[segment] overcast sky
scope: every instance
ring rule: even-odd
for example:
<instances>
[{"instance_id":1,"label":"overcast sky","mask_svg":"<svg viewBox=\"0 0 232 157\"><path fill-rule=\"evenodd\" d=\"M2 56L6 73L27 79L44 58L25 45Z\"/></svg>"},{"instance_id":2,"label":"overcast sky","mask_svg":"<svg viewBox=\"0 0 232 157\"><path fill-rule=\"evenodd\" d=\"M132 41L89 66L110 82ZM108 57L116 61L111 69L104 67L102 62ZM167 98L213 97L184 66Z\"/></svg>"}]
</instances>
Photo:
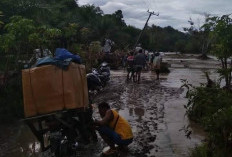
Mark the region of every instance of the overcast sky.
<instances>
[{"instance_id":1,"label":"overcast sky","mask_svg":"<svg viewBox=\"0 0 232 157\"><path fill-rule=\"evenodd\" d=\"M215 15L220 15L232 13L232 0L78 0L78 5L93 4L101 8L105 14L109 14L113 13L117 10L122 10L124 17L125 22L129 25L132 25L138 28L142 28L144 25L148 16L147 10L156 11L154 12L159 12L159 16L152 16L149 22L149 26L150 25L154 24L162 27L169 26L169 25L183 32L183 27L189 26L188 21L190 16L195 23L198 27L204 20L204 13L207 13Z\"/></svg>"}]
</instances>

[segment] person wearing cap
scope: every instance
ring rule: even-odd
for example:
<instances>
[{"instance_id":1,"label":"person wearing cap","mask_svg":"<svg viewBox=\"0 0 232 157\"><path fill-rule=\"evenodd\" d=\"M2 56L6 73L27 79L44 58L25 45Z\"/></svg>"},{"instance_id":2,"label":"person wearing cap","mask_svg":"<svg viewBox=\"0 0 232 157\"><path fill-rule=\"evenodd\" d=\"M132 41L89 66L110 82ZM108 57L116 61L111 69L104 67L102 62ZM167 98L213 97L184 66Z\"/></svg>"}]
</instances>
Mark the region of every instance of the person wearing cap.
<instances>
[{"instance_id":1,"label":"person wearing cap","mask_svg":"<svg viewBox=\"0 0 232 157\"><path fill-rule=\"evenodd\" d=\"M95 127L98 132L105 142L109 145L110 149L102 153L105 155L111 155L117 152L117 150L115 146L116 143L120 149L121 150L127 150L127 146L133 141L133 135L131 127L127 120L126 120L121 116L118 113L118 112L110 108L109 104L105 102L101 102L103 103L98 104L98 108L100 116L101 116L102 120L95 120L94 123L96 127Z\"/></svg>"}]
</instances>

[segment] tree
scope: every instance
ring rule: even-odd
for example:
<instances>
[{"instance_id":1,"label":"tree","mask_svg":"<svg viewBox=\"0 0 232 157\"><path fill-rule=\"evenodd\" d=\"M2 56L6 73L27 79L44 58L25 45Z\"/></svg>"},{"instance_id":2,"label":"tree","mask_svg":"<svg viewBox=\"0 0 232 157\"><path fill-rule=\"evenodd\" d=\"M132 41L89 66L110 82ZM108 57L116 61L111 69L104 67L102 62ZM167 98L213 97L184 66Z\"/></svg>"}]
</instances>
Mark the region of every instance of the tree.
<instances>
[{"instance_id":1,"label":"tree","mask_svg":"<svg viewBox=\"0 0 232 157\"><path fill-rule=\"evenodd\" d=\"M10 23L6 24L4 28L5 28L6 32L3 36L3 41L5 41L2 45L3 48L6 53L13 53L15 57L15 61L16 65L15 67L18 67L17 64L19 58L22 53L24 54L28 53L32 51L32 48L29 43L29 35L33 33L35 33L34 32L36 28L33 20L27 19L20 16L14 16L10 19Z\"/></svg>"},{"instance_id":2,"label":"tree","mask_svg":"<svg viewBox=\"0 0 232 157\"><path fill-rule=\"evenodd\" d=\"M34 33L30 34L28 38L29 38L29 45L30 43L32 47L33 45L33 49L35 49L39 48L42 56L42 52L46 49L48 49L54 52L56 47L59 45L59 38L60 38L62 34L61 30L54 28L48 28L45 26L40 26L42 27L37 27Z\"/></svg>"},{"instance_id":3,"label":"tree","mask_svg":"<svg viewBox=\"0 0 232 157\"><path fill-rule=\"evenodd\" d=\"M92 67L92 66L97 64L97 62L98 56L102 49L101 47L101 43L98 41L94 41L92 42L91 42L89 46L89 50L87 54L87 57L90 64L90 67Z\"/></svg>"},{"instance_id":4,"label":"tree","mask_svg":"<svg viewBox=\"0 0 232 157\"><path fill-rule=\"evenodd\" d=\"M232 20L230 17L230 15L224 15L221 17L216 17L218 16L208 18L208 23L207 27L211 30L211 38L213 41L212 50L211 52L217 56L220 59L222 68L218 70L218 71L225 80L226 84L226 88L231 88L231 80L232 64L228 65L228 60L232 55Z\"/></svg>"},{"instance_id":5,"label":"tree","mask_svg":"<svg viewBox=\"0 0 232 157\"><path fill-rule=\"evenodd\" d=\"M76 41L77 42L79 30L79 25L76 23L69 23L66 27L62 28L63 37L62 41L63 40L62 42L64 43L64 47L68 49L72 47L72 43L73 45Z\"/></svg>"},{"instance_id":6,"label":"tree","mask_svg":"<svg viewBox=\"0 0 232 157\"><path fill-rule=\"evenodd\" d=\"M4 23L4 22L0 20L0 29ZM0 17L3 17L3 14L1 10L0 13Z\"/></svg>"},{"instance_id":7,"label":"tree","mask_svg":"<svg viewBox=\"0 0 232 157\"><path fill-rule=\"evenodd\" d=\"M191 50L198 51L196 52L201 52L201 56L198 58L203 59L208 59L207 54L210 50L211 42L211 40L209 36L210 31L208 27L208 18L210 15L206 13L204 14L205 18L205 21L203 25L201 27L197 28L195 25L194 21L190 18L188 22L189 22L190 26L189 28L184 28L184 32L185 30L190 36L191 37L188 43L187 42L187 47L186 47L188 51Z\"/></svg>"}]
</instances>

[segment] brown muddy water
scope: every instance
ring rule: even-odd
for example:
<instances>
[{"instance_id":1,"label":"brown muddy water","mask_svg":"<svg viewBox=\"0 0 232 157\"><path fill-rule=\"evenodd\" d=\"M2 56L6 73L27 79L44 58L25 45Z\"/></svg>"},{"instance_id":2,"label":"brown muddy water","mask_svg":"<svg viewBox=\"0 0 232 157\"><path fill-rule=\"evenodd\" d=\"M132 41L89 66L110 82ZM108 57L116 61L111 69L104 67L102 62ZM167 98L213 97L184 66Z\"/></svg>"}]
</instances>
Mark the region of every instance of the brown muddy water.
<instances>
[{"instance_id":1,"label":"brown muddy water","mask_svg":"<svg viewBox=\"0 0 232 157\"><path fill-rule=\"evenodd\" d=\"M170 73L161 75L161 79L159 81L155 80L156 76L153 72L142 72L142 79L140 84L125 81L126 79L126 71L122 70L116 71L112 71L111 79L109 83L102 92L98 94L94 101L96 103L103 101L109 102L112 108L118 110L120 114L128 120L132 127L134 136L134 141L129 147L129 153L120 156L137 157L145 156L162 157L185 157L189 156L189 151L205 139L205 133L195 124L189 121L185 114L184 106L187 102L184 89L180 89L181 83L180 79L188 79L191 84L198 85L207 81L206 80L203 71L207 70L213 72L215 67L219 64L214 59L206 62L198 60L194 58L185 60L182 58L174 59L166 57L165 59L171 64ZM24 125L22 121L17 123L0 126L0 156L8 157L41 156L50 156L49 151L44 153L40 153L40 145L27 126ZM98 143L92 144L78 152L77 156L96 157L100 156L102 149L106 146L100 138L99 139ZM189 124L190 128L188 129L192 131L190 138L187 138L184 130ZM100 118L96 109L93 116L96 118ZM211 72L211 78L216 79L216 75Z\"/></svg>"}]
</instances>

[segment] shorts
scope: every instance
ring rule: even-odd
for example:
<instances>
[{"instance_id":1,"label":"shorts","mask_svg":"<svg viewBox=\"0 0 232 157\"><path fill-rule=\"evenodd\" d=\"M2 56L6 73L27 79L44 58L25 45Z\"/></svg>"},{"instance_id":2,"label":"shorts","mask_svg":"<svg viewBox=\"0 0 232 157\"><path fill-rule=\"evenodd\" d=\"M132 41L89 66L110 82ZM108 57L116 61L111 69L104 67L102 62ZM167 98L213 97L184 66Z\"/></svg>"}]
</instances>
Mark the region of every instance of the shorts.
<instances>
[{"instance_id":1,"label":"shorts","mask_svg":"<svg viewBox=\"0 0 232 157\"><path fill-rule=\"evenodd\" d=\"M102 126L97 129L98 130L100 134L107 136L114 144L121 145L129 145L131 142L132 144L133 138L129 139L121 139L120 135L115 132L115 131L110 128L105 126Z\"/></svg>"},{"instance_id":2,"label":"shorts","mask_svg":"<svg viewBox=\"0 0 232 157\"><path fill-rule=\"evenodd\" d=\"M134 68L132 67L128 67L127 70L128 73L132 72L133 73L134 72Z\"/></svg>"},{"instance_id":3,"label":"shorts","mask_svg":"<svg viewBox=\"0 0 232 157\"><path fill-rule=\"evenodd\" d=\"M160 69L155 69L155 71L158 75L160 73Z\"/></svg>"},{"instance_id":4,"label":"shorts","mask_svg":"<svg viewBox=\"0 0 232 157\"><path fill-rule=\"evenodd\" d=\"M141 72L143 67L144 66L138 65L136 66L135 67L135 72Z\"/></svg>"}]
</instances>

